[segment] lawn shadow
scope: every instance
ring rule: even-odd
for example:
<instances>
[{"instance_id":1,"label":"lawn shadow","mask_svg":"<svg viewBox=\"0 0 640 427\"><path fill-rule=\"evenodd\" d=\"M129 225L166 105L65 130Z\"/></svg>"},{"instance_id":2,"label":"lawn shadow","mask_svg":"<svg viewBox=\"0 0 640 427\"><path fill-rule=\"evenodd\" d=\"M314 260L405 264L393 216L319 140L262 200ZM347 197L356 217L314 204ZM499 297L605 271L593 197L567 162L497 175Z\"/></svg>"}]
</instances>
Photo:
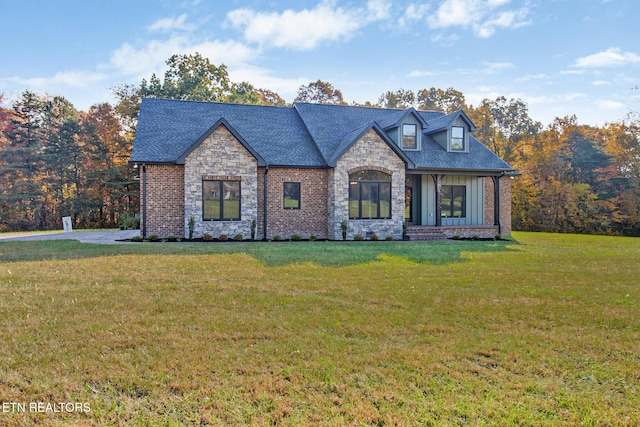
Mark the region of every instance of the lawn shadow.
<instances>
[{"instance_id":1,"label":"lawn shadow","mask_svg":"<svg viewBox=\"0 0 640 427\"><path fill-rule=\"evenodd\" d=\"M0 242L0 263L51 260L62 260L124 255L209 255L243 253L255 258L265 265L275 266L310 262L327 267L340 267L378 261L382 255L403 258L416 263L439 265L464 261L462 254L472 252L500 252L517 250L512 246L520 244L516 240L500 241L367 241L263 242L190 243L186 242L166 243L110 244L100 244L82 243L75 240L44 240L40 241L22 241Z\"/></svg>"}]
</instances>

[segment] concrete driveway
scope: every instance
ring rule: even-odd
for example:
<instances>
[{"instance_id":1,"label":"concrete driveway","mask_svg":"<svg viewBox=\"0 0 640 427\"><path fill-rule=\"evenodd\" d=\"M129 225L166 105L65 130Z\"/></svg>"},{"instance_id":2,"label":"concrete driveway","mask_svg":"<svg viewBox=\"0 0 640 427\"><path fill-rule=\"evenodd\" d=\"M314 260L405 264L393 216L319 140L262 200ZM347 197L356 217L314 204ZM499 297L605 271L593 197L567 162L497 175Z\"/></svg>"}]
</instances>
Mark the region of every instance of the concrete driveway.
<instances>
[{"instance_id":1,"label":"concrete driveway","mask_svg":"<svg viewBox=\"0 0 640 427\"><path fill-rule=\"evenodd\" d=\"M77 240L84 243L111 244L130 243L121 241L141 234L139 230L106 230L104 231L93 231L55 232L31 233L27 234L17 233L0 233L0 242L7 241L23 241L46 240L61 240L68 239Z\"/></svg>"}]
</instances>

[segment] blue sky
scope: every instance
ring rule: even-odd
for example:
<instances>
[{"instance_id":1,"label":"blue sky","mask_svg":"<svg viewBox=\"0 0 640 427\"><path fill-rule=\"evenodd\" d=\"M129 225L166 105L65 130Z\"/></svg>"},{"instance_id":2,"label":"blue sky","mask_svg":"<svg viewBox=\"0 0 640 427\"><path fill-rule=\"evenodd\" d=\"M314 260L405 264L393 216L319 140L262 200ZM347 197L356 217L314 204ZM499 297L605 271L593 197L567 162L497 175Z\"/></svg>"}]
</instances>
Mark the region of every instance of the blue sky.
<instances>
[{"instance_id":1,"label":"blue sky","mask_svg":"<svg viewBox=\"0 0 640 427\"><path fill-rule=\"evenodd\" d=\"M632 89L640 84L640 8L636 0L306 0L282 1L132 0L74 1L0 0L1 19L0 32L0 93L5 93L5 105L27 88L40 94L63 95L82 111L99 102L115 102L110 89L122 82L138 85L142 78L164 74L166 59L173 54L200 52L216 65L226 63L232 82L247 81L255 86L275 91L292 103L299 86L320 79L341 90L347 102L375 101L387 90L452 87L464 93L468 104L478 105L484 98L494 99L502 95L527 101L531 117L547 126L555 118L575 114L581 124L600 125L625 118L629 111L640 111L640 91Z\"/></svg>"}]
</instances>

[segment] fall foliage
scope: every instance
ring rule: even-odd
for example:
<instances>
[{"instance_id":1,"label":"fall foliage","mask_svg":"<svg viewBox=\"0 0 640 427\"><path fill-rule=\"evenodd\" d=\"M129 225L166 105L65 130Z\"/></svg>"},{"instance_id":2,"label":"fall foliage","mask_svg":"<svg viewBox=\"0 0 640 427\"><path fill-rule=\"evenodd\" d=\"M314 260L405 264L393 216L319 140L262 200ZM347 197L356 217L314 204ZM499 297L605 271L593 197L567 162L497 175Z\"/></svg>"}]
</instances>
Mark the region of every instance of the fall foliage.
<instances>
[{"instance_id":1,"label":"fall foliage","mask_svg":"<svg viewBox=\"0 0 640 427\"><path fill-rule=\"evenodd\" d=\"M118 225L120 217L137 215L139 207L139 183L135 178L135 170L128 162L142 97L150 97L281 106L287 104L278 94L268 89L257 89L247 82L231 82L224 65L216 66L200 55L174 55L166 61L169 68L161 79L155 75L137 85L123 83L112 90L118 101L115 105L103 103L92 106L87 112L77 111L69 101L59 96L43 96L25 90L9 107L0 93L0 231L60 228L61 216L72 216L75 227L110 227ZM575 116L558 118L546 126L531 119L525 101L500 97L493 100L485 99L478 106L468 105L463 94L452 88L445 89L429 88L415 92L403 89L382 93L376 103L366 102L368 106L438 110L447 113L463 109L476 126L475 136L522 174L513 180L513 228L518 230L608 234L640 236L640 120L637 114L599 128L579 124ZM342 92L329 83L318 80L300 87L296 101L345 104Z\"/></svg>"}]
</instances>

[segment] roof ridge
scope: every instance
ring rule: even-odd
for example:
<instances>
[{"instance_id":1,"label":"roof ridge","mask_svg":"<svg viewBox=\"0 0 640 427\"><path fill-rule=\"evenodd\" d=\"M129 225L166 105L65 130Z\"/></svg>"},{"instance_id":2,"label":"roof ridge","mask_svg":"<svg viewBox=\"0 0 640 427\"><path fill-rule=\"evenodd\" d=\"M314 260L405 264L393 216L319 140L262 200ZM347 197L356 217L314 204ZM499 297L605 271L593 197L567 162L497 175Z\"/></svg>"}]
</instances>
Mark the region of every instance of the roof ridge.
<instances>
[{"instance_id":1,"label":"roof ridge","mask_svg":"<svg viewBox=\"0 0 640 427\"><path fill-rule=\"evenodd\" d=\"M313 135L310 131L308 125L304 119L303 115L297 107L295 102L288 108L292 108L300 119L303 125L306 132L310 138L313 143L313 147L315 148L317 152L324 161L325 165L329 165L329 161L323 154L319 147L317 142Z\"/></svg>"}]
</instances>

